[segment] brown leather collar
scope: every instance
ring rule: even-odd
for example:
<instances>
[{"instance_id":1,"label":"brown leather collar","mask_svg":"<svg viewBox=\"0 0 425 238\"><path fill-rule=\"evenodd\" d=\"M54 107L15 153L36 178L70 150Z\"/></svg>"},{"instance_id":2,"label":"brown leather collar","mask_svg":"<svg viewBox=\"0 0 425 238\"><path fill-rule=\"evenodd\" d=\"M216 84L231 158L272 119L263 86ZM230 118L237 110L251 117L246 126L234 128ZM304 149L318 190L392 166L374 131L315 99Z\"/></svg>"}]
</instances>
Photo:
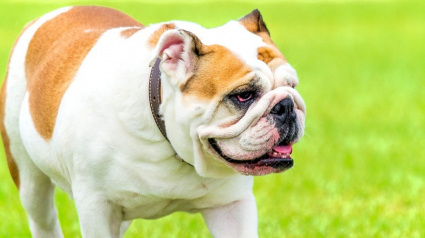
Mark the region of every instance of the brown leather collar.
<instances>
[{"instance_id":1,"label":"brown leather collar","mask_svg":"<svg viewBox=\"0 0 425 238\"><path fill-rule=\"evenodd\" d=\"M164 119L163 121L159 112L159 107L161 103L161 73L159 69L160 60L159 56L151 70L150 78L149 79L149 100L150 104L151 112L158 127L164 137L169 141L169 140L166 134ZM184 160L179 156L176 153L175 158L179 160L180 160L193 167L194 166L190 164Z\"/></svg>"},{"instance_id":2,"label":"brown leather collar","mask_svg":"<svg viewBox=\"0 0 425 238\"><path fill-rule=\"evenodd\" d=\"M153 67L152 66L149 82L149 99L151 111L158 128L161 132L164 137L168 140L168 138L166 134L165 125L164 121L163 121L159 112L159 107L161 103L161 73L159 69L160 59L161 58L157 58L157 59Z\"/></svg>"}]
</instances>

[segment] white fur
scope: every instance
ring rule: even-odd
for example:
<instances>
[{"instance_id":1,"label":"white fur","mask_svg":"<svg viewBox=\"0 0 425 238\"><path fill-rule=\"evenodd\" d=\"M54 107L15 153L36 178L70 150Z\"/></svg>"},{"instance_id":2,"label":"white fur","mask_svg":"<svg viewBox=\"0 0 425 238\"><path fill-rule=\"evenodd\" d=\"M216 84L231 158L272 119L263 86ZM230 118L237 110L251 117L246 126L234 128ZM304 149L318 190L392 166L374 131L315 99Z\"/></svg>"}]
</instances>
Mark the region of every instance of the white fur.
<instances>
[{"instance_id":1,"label":"white fur","mask_svg":"<svg viewBox=\"0 0 425 238\"><path fill-rule=\"evenodd\" d=\"M275 80L274 81L274 85L275 87L284 86L289 86L294 87L298 85L298 76L296 72L289 63L285 63L285 64L278 67L274 72L274 76Z\"/></svg>"},{"instance_id":2,"label":"white fur","mask_svg":"<svg viewBox=\"0 0 425 238\"><path fill-rule=\"evenodd\" d=\"M122 27L105 32L87 55L62 99L51 140L44 140L35 129L28 102L29 94L25 92L26 84L24 62L28 44L37 28L46 21L68 9L62 9L42 17L21 36L11 60L7 87L6 110L6 129L11 141L11 151L18 165L21 181L20 196L29 215L32 237L62 237L53 202L54 184L66 191L75 201L79 216L83 237L115 237L122 236L132 220L138 218L157 218L177 211L202 212L207 225L214 237L257 237L257 215L255 201L252 191L253 181L252 177L240 175L210 154L205 154L205 141L210 135L228 137L240 133L283 98L291 94L300 109L299 117L305 116L305 108L303 100L294 89L285 87L272 90L274 77L267 65L257 59L256 48L264 45L260 37L249 33L237 22L231 22L221 27L207 30L194 23L176 22L177 27L192 31L206 44L220 44L227 47L252 68L268 92L237 124L224 130L213 119L218 100L209 103L193 102L185 104L175 82L163 75L163 102L161 106L171 144L162 136L151 115L148 98L148 78L151 70L147 66L158 53L145 44L150 36L160 25L153 25L136 33L128 39L121 36ZM194 167L180 161L175 157L182 158ZM175 73L180 77L186 72Z\"/></svg>"}]
</instances>

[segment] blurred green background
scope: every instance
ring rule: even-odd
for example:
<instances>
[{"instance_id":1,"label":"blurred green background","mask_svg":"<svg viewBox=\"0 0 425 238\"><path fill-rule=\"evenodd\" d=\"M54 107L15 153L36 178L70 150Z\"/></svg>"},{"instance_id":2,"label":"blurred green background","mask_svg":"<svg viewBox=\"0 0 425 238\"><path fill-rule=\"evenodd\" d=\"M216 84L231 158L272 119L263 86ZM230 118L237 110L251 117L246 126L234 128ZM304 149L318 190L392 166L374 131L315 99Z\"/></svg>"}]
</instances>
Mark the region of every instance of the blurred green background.
<instances>
[{"instance_id":1,"label":"blurred green background","mask_svg":"<svg viewBox=\"0 0 425 238\"><path fill-rule=\"evenodd\" d=\"M219 26L231 19L238 19L256 8L260 10L276 44L298 72L301 82L297 88L303 96L308 108L305 137L294 148L295 168L282 174L255 178L255 192L259 214L259 237L425 237L425 113L425 1L345 1L341 0L281 1L276 0L248 1L159 1L40 1L36 4L29 1L0 0L0 77L4 78L9 53L13 43L24 25L31 20L61 6L86 4L110 6L126 12L144 24L148 24L176 19L194 21L206 27ZM211 237L200 215L178 213L155 221L139 220L133 223L126 237ZM20 204L17 191L10 178L4 157L0 159L0 237L30 237L25 213ZM77 214L73 203L64 192L58 190L56 202L65 237L80 237Z\"/></svg>"}]
</instances>

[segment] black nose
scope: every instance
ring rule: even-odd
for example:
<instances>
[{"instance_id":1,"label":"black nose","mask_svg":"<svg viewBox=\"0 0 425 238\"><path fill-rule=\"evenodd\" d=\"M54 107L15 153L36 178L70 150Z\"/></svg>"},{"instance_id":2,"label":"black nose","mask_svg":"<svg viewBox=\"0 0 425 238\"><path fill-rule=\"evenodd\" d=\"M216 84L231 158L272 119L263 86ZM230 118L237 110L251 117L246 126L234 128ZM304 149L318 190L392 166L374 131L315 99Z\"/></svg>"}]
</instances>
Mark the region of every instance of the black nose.
<instances>
[{"instance_id":1,"label":"black nose","mask_svg":"<svg viewBox=\"0 0 425 238\"><path fill-rule=\"evenodd\" d=\"M294 112L294 104L292 100L288 98L285 98L275 105L272 109L270 113L274 116L276 120L284 124L295 119L296 119L296 115Z\"/></svg>"}]
</instances>

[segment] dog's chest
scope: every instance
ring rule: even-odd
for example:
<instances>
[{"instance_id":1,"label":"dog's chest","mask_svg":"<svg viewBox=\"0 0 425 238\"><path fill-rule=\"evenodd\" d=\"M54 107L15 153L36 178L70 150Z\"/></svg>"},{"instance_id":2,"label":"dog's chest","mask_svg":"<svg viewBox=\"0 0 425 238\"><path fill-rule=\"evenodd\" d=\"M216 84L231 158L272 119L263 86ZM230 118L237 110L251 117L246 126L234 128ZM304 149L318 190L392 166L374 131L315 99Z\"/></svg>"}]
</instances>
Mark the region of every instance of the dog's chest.
<instances>
[{"instance_id":1,"label":"dog's chest","mask_svg":"<svg viewBox=\"0 0 425 238\"><path fill-rule=\"evenodd\" d=\"M245 193L241 192L252 185L251 178L242 176L235 176L230 178L218 179L205 179L189 173L184 176L180 174L171 174L167 178L161 178L151 175L148 180L145 179L137 181L131 184L122 184L118 187L112 186L113 190L106 196L114 203L122 208L123 214L125 220L140 218L152 219L162 217L177 211L196 212L203 208L220 206L237 200Z\"/></svg>"},{"instance_id":2,"label":"dog's chest","mask_svg":"<svg viewBox=\"0 0 425 238\"><path fill-rule=\"evenodd\" d=\"M194 212L199 210L194 198L194 200L180 199L173 199L163 198L152 196L146 196L134 195L133 197L131 196L127 197L122 200L117 202L123 205L122 211L123 211L123 220L130 220L138 218L153 219L165 216L170 214L176 211Z\"/></svg>"}]
</instances>

